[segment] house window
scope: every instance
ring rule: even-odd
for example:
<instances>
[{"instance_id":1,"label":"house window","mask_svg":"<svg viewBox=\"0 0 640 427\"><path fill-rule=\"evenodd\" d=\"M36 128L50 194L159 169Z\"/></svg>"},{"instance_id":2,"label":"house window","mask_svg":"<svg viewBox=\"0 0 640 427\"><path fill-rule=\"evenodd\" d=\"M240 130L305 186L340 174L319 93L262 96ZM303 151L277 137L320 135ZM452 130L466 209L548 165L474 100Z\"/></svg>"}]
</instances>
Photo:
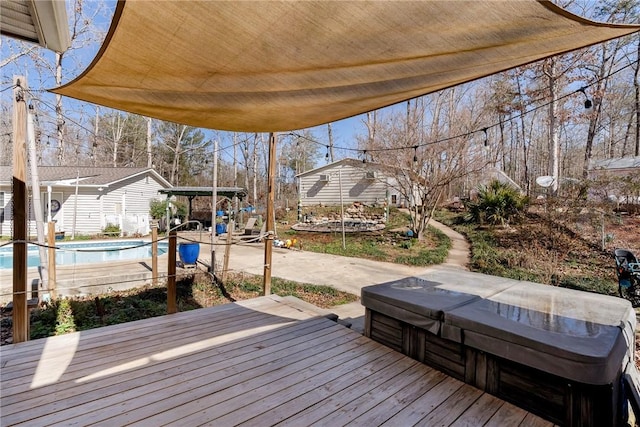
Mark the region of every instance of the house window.
<instances>
[{"instance_id":1,"label":"house window","mask_svg":"<svg viewBox=\"0 0 640 427\"><path fill-rule=\"evenodd\" d=\"M397 195L393 194L392 196L391 194L391 204L393 205L397 205Z\"/></svg>"},{"instance_id":2,"label":"house window","mask_svg":"<svg viewBox=\"0 0 640 427\"><path fill-rule=\"evenodd\" d=\"M1 223L5 221L5 192L0 192L0 223Z\"/></svg>"}]
</instances>

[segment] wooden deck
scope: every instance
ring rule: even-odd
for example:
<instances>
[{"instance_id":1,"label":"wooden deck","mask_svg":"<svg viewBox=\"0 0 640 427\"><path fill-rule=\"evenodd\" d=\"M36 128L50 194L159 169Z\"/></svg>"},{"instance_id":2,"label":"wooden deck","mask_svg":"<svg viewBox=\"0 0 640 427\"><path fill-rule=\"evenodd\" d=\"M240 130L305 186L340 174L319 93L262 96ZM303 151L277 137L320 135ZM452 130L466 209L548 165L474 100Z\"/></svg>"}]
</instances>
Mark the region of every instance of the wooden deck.
<instances>
[{"instance_id":1,"label":"wooden deck","mask_svg":"<svg viewBox=\"0 0 640 427\"><path fill-rule=\"evenodd\" d=\"M255 426L285 425L290 426L324 425L401 426L417 425L470 426L551 426L548 422L398 353L287 299L271 296L236 303L1 347L1 425L49 426L53 425L224 426L236 425Z\"/></svg>"}]
</instances>

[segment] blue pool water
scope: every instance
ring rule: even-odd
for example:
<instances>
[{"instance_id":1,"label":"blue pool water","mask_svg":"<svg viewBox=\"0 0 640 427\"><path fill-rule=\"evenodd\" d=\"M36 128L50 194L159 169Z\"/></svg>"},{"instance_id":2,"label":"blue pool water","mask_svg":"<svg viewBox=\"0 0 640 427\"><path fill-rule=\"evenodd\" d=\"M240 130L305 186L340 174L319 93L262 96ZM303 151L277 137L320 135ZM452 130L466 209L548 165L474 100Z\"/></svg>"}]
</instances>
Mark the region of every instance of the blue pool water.
<instances>
[{"instance_id":1,"label":"blue pool water","mask_svg":"<svg viewBox=\"0 0 640 427\"><path fill-rule=\"evenodd\" d=\"M139 241L90 242L80 243L61 243L55 245L61 249L56 249L56 265L69 265L87 263L95 263L115 261L131 260L151 257L151 253L152 249L150 244L145 245L147 242ZM4 247L0 248L0 269L9 269L13 268L13 251L12 244ZM28 267L36 267L40 263L38 247L29 243L28 248ZM167 252L168 242L158 242L158 256Z\"/></svg>"}]
</instances>

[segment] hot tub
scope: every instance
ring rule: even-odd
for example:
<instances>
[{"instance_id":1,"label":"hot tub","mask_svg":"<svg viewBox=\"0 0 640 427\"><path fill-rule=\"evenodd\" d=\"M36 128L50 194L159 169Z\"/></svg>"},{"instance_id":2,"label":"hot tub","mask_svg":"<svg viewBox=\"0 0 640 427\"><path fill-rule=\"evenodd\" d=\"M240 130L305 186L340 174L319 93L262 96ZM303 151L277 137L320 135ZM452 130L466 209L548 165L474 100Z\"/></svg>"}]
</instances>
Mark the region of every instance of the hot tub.
<instances>
[{"instance_id":1,"label":"hot tub","mask_svg":"<svg viewBox=\"0 0 640 427\"><path fill-rule=\"evenodd\" d=\"M472 354L482 356L473 368L476 377L485 373L490 365L494 373L478 379L489 392L542 415L559 424L581 426L595 426L616 425L621 422L623 397L621 387L621 375L627 363L633 360L633 354L636 317L630 303L625 299L526 282L521 282L489 297L473 301L463 307L458 307L445 313L443 329L448 331L447 336L461 343Z\"/></svg>"},{"instance_id":2,"label":"hot tub","mask_svg":"<svg viewBox=\"0 0 640 427\"><path fill-rule=\"evenodd\" d=\"M365 335L413 358L434 367L460 380L464 380L465 370L465 362L461 345L458 340L450 340L442 329L445 313L456 308L499 292L512 285L512 281L485 275L456 270L437 270L420 277L413 277L363 288L361 292L362 303L365 307Z\"/></svg>"},{"instance_id":3,"label":"hot tub","mask_svg":"<svg viewBox=\"0 0 640 427\"><path fill-rule=\"evenodd\" d=\"M364 288L362 292L362 303L366 307L365 334L370 337L448 374L561 425L584 426L608 426L621 424L624 397L620 377L627 362L633 361L635 313L628 301L618 298L461 271L443 269L420 278L412 278Z\"/></svg>"}]
</instances>

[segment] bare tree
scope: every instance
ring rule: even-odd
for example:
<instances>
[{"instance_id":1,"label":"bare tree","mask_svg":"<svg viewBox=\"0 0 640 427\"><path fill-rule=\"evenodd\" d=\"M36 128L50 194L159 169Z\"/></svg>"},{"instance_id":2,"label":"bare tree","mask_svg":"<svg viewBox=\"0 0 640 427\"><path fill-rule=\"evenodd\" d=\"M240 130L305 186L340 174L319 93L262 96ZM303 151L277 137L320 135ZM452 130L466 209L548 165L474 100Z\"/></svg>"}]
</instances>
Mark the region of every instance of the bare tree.
<instances>
[{"instance_id":1,"label":"bare tree","mask_svg":"<svg viewBox=\"0 0 640 427\"><path fill-rule=\"evenodd\" d=\"M367 151L375 162L388 173L393 175L393 180L388 184L401 194L409 205L411 216L411 227L419 240L425 239L425 232L434 209L445 194L452 183L482 169L487 163L483 147L477 144L478 137L471 131L477 124L473 117L473 110L471 106L462 102L458 92L453 88L407 103L405 113L397 111L382 122L376 131L378 138L372 143L370 137L361 138L360 147ZM424 124L429 117L430 124Z\"/></svg>"}]
</instances>

